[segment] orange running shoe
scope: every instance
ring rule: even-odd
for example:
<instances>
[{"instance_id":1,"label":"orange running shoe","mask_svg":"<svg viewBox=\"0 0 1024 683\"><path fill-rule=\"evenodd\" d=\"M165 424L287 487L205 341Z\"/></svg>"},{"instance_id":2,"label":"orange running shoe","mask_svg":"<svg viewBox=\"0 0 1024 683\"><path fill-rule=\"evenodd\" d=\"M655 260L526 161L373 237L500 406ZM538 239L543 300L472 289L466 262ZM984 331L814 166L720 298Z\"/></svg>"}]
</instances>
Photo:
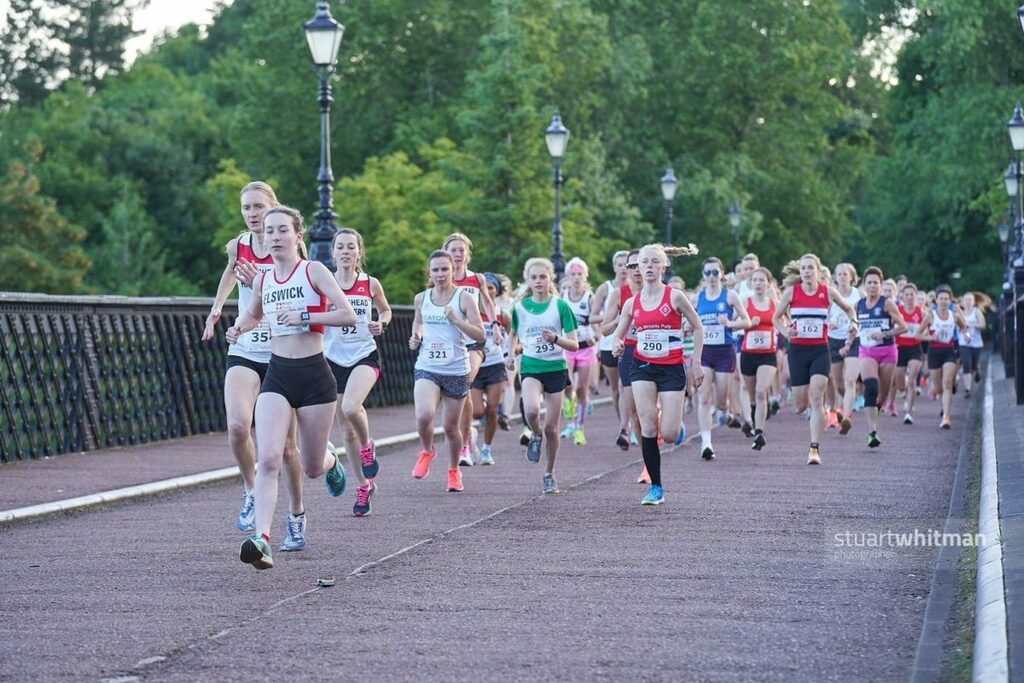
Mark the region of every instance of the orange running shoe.
<instances>
[{"instance_id":1,"label":"orange running shoe","mask_svg":"<svg viewBox=\"0 0 1024 683\"><path fill-rule=\"evenodd\" d=\"M464 490L461 472L458 468L453 469L449 469L447 479L447 492L460 492Z\"/></svg>"},{"instance_id":2,"label":"orange running shoe","mask_svg":"<svg viewBox=\"0 0 1024 683\"><path fill-rule=\"evenodd\" d=\"M637 480L637 484L650 484L651 482L649 475L646 468L645 466Z\"/></svg>"},{"instance_id":3,"label":"orange running shoe","mask_svg":"<svg viewBox=\"0 0 1024 683\"><path fill-rule=\"evenodd\" d=\"M832 410L826 412L825 426L826 431L838 427L839 421L837 417L836 411Z\"/></svg>"},{"instance_id":4,"label":"orange running shoe","mask_svg":"<svg viewBox=\"0 0 1024 683\"><path fill-rule=\"evenodd\" d=\"M428 475L430 465L436 454L436 449L432 449L431 451L419 451L418 458L412 471L412 476L418 479L424 478Z\"/></svg>"}]
</instances>

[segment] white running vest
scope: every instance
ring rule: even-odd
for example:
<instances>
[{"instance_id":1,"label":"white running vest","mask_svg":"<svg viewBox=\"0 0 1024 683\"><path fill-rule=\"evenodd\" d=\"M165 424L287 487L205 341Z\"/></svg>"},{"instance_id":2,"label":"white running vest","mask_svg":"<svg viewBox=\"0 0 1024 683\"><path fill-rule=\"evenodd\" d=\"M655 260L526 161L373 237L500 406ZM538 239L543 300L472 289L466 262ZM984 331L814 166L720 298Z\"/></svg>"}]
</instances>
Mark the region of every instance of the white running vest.
<instances>
[{"instance_id":1,"label":"white running vest","mask_svg":"<svg viewBox=\"0 0 1024 683\"><path fill-rule=\"evenodd\" d=\"M228 355L242 357L257 363L269 363L271 355L271 329L265 316L254 329L240 336L235 344L229 346ZM260 272L265 273L273 269L273 261L269 254L261 260L256 257L251 245L254 234L250 232L239 237L236 243L236 260L251 261ZM252 300L252 289L239 279L237 283L238 293L238 305L239 315L248 311Z\"/></svg>"},{"instance_id":2,"label":"white running vest","mask_svg":"<svg viewBox=\"0 0 1024 683\"><path fill-rule=\"evenodd\" d=\"M470 367L465 336L445 315L444 310L446 306L452 307L457 317L465 321L465 313L461 307L459 299L462 292L457 286L451 299L439 305L434 303L431 298L432 289L423 292L420 311L423 324L423 334L415 366L416 369L449 376L469 375Z\"/></svg>"},{"instance_id":3,"label":"white running vest","mask_svg":"<svg viewBox=\"0 0 1024 683\"><path fill-rule=\"evenodd\" d=\"M601 313L602 319L602 326L608 323L607 317L609 296L616 287L611 280L605 282L606 292L605 297L603 301ZM612 351L613 343L613 334L602 335L597 347L601 351Z\"/></svg>"},{"instance_id":4,"label":"white running vest","mask_svg":"<svg viewBox=\"0 0 1024 683\"><path fill-rule=\"evenodd\" d=\"M326 297L316 289L309 279L308 272L311 262L307 260L299 260L295 267L285 280L279 282L273 269L268 272L263 277L262 301L265 320L270 324L272 336L284 336L300 334L306 332L301 325L286 325L277 322L277 313L288 310L303 312L324 312L326 308ZM310 324L308 332L323 334L325 325L320 324Z\"/></svg>"},{"instance_id":5,"label":"white running vest","mask_svg":"<svg viewBox=\"0 0 1024 683\"><path fill-rule=\"evenodd\" d=\"M368 326L372 315L373 303L369 275L360 272L351 288L343 290L356 315L356 324L352 326L327 326L325 330L325 355L327 359L342 367L351 367L377 350L377 344Z\"/></svg>"},{"instance_id":6,"label":"white running vest","mask_svg":"<svg viewBox=\"0 0 1024 683\"><path fill-rule=\"evenodd\" d=\"M593 342L595 335L594 331L589 321L592 310L593 295L589 292L585 292L579 301L574 302L571 298L567 290L563 297L576 317L577 323L577 339L581 344L585 342Z\"/></svg>"},{"instance_id":7,"label":"white running vest","mask_svg":"<svg viewBox=\"0 0 1024 683\"><path fill-rule=\"evenodd\" d=\"M828 337L832 339L842 340L846 340L848 335L848 331L851 321L844 311L835 303L831 303L829 308L827 321L828 329ZM856 287L852 287L849 295L843 297L850 306L855 310L861 298L860 292Z\"/></svg>"}]
</instances>

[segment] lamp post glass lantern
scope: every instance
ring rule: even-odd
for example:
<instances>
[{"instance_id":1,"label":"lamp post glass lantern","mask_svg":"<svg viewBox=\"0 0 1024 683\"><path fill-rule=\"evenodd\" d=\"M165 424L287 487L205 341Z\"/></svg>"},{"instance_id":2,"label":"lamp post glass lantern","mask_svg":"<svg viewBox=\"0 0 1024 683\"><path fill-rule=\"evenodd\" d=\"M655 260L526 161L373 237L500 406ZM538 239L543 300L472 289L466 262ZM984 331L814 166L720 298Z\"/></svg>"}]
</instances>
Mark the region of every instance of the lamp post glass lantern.
<instances>
[{"instance_id":1,"label":"lamp post glass lantern","mask_svg":"<svg viewBox=\"0 0 1024 683\"><path fill-rule=\"evenodd\" d=\"M1012 198L1017 196L1017 186L1016 169L1015 164L1011 162L1008 167L1003 177L1007 195Z\"/></svg>"},{"instance_id":2,"label":"lamp post glass lantern","mask_svg":"<svg viewBox=\"0 0 1024 683\"><path fill-rule=\"evenodd\" d=\"M734 241L734 260L739 262L740 256L740 227L742 220L742 210L735 202L729 209L729 220Z\"/></svg>"},{"instance_id":3,"label":"lamp post glass lantern","mask_svg":"<svg viewBox=\"0 0 1024 683\"><path fill-rule=\"evenodd\" d=\"M317 178L319 203L314 225L310 232L310 259L322 262L333 271L334 265L331 250L331 243L337 228L336 223L337 215L333 210L333 184L334 180L330 156L330 108L333 101L330 80L336 68L337 57L345 27L331 16L328 1L317 2L315 15L303 27L313 67L319 78L320 136L320 165Z\"/></svg>"},{"instance_id":4,"label":"lamp post glass lantern","mask_svg":"<svg viewBox=\"0 0 1024 683\"><path fill-rule=\"evenodd\" d=\"M1023 33L1024 31L1024 5L1018 8L1017 12L1018 22Z\"/></svg>"},{"instance_id":5,"label":"lamp post glass lantern","mask_svg":"<svg viewBox=\"0 0 1024 683\"><path fill-rule=\"evenodd\" d=\"M552 253L551 260L554 268L556 280L560 283L564 274L565 261L562 249L562 228L560 216L560 195L563 178L561 171L562 162L570 135L570 131L563 125L559 112L556 110L552 117L549 125L544 131L545 142L553 165L553 180L555 193L554 208L554 218L552 228Z\"/></svg>"}]
</instances>

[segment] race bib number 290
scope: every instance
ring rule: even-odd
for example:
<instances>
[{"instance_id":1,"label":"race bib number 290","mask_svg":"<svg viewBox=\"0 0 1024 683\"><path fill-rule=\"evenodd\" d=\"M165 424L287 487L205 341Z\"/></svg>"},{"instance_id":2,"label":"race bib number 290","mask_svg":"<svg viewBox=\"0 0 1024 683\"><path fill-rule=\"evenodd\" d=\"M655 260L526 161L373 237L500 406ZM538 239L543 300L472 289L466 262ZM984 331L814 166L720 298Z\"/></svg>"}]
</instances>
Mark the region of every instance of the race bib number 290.
<instances>
[{"instance_id":1,"label":"race bib number 290","mask_svg":"<svg viewBox=\"0 0 1024 683\"><path fill-rule=\"evenodd\" d=\"M647 330L638 333L637 350L641 355L651 358L662 358L668 356L669 352L669 334L668 330Z\"/></svg>"}]
</instances>

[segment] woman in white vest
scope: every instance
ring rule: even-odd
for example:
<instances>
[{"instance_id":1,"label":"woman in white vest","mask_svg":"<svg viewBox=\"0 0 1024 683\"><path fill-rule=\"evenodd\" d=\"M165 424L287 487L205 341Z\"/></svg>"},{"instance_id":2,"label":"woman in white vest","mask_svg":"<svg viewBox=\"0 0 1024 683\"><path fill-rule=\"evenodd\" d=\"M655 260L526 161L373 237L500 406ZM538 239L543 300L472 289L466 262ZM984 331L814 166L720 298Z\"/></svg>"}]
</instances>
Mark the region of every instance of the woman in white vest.
<instances>
[{"instance_id":1,"label":"woman in white vest","mask_svg":"<svg viewBox=\"0 0 1024 683\"><path fill-rule=\"evenodd\" d=\"M563 290L563 298L576 316L578 351L566 353L570 383L566 390L566 398L563 408L567 424L560 436L572 438L575 445L580 446L586 445L584 426L590 399L589 393L591 375L598 367L595 326L601 319L594 306L594 296L587 280L589 272L586 262L575 256L566 265L566 285Z\"/></svg>"},{"instance_id":2,"label":"woman in white vest","mask_svg":"<svg viewBox=\"0 0 1024 683\"><path fill-rule=\"evenodd\" d=\"M553 473L559 446L559 427L562 395L569 381L565 351L577 351L576 330L576 316L567 303L556 295L553 266L549 260L542 258L531 258L525 263L523 275L527 287L513 309L510 348L514 350L522 346L520 373L524 414L533 433L527 445L526 455L529 462L536 463L540 461L542 440L546 438L546 464L542 490L547 494L558 493L558 488ZM541 404L547 409L543 428L540 421ZM506 365L511 369L515 366L512 353Z\"/></svg>"},{"instance_id":3,"label":"woman in white vest","mask_svg":"<svg viewBox=\"0 0 1024 683\"><path fill-rule=\"evenodd\" d=\"M851 319L839 305L832 303L829 308L827 321L830 358L830 377L836 398L833 407L832 415L826 417L826 424L839 424L839 434L844 435L850 432L857 393L857 380L860 372L859 347L856 339L851 346L847 346L848 335ZM862 294L857 288L859 277L855 268L850 262L837 264L833 276L836 290L851 308L855 308Z\"/></svg>"},{"instance_id":4,"label":"woman in white vest","mask_svg":"<svg viewBox=\"0 0 1024 683\"><path fill-rule=\"evenodd\" d=\"M984 344L983 335L986 325L986 319L981 309L976 306L977 301L976 296L973 292L967 292L962 296L964 318L970 329L969 340L960 342L961 351L962 375L966 397L970 397L975 377L979 370L980 354Z\"/></svg>"},{"instance_id":5,"label":"woman in white vest","mask_svg":"<svg viewBox=\"0 0 1024 683\"><path fill-rule=\"evenodd\" d=\"M367 414L363 403L380 376L380 362L376 338L385 332L391 320L392 312L380 282L362 271L365 252L363 239L360 233L350 228L341 228L335 235L333 242L333 258L337 266L335 278L353 309L357 318L355 326L329 327L325 329L325 355L337 382L337 419L343 431L346 450L357 484L353 515L359 517L370 514L370 498L376 491L374 480L379 470L373 441L370 436ZM373 308L377 310L378 320L372 320Z\"/></svg>"},{"instance_id":6,"label":"woman in white vest","mask_svg":"<svg viewBox=\"0 0 1024 683\"><path fill-rule=\"evenodd\" d=\"M270 326L262 320L253 330L229 347L224 386L224 394L229 444L243 480L242 503L236 521L236 528L244 533L254 529L255 507L256 449L252 435L253 415L261 384L266 374L271 355ZM266 210L279 205L276 194L270 185L260 181L253 181L244 186L240 193L241 213L248 229L226 245L227 264L222 274L210 313L205 324L202 340L209 341L215 337L215 327L221 316L224 303L237 282L239 315L248 310L252 296L252 277L273 268L273 258L263 244L263 220ZM282 550L297 551L304 547L305 514L302 493L302 477L293 425L289 433L284 452L286 479L289 491L290 507ZM235 271L245 271L239 278Z\"/></svg>"},{"instance_id":7,"label":"woman in white vest","mask_svg":"<svg viewBox=\"0 0 1024 683\"><path fill-rule=\"evenodd\" d=\"M303 472L311 479L324 475L327 488L331 496L340 496L345 487L345 475L339 459L333 452L325 452L334 416L336 384L323 353L323 332L325 326L355 325L355 314L330 271L322 264L301 258L299 252L304 227L301 214L295 209L279 206L268 210L264 217L264 243L274 259L274 267L255 282L250 306L227 332L228 343L233 343L256 327L265 317L271 328L271 357L255 410L258 450L258 465L255 488L255 533L241 545L240 560L260 570L273 567L269 533L277 499L277 479L289 430L294 416ZM333 310L328 310L327 301L333 304Z\"/></svg>"},{"instance_id":8,"label":"woman in white vest","mask_svg":"<svg viewBox=\"0 0 1024 683\"><path fill-rule=\"evenodd\" d=\"M447 251L435 250L428 259L429 288L415 296L415 314L409 346L418 353L414 371L414 399L420 450L412 474L417 480L426 477L436 452L433 442L433 424L438 402L444 405L443 427L449 451L447 486L448 492L458 492L464 489L459 464L463 441L460 418L470 387L470 363L467 338L481 344L487 340L477 304L477 297L453 283L454 263L452 256Z\"/></svg>"}]
</instances>

